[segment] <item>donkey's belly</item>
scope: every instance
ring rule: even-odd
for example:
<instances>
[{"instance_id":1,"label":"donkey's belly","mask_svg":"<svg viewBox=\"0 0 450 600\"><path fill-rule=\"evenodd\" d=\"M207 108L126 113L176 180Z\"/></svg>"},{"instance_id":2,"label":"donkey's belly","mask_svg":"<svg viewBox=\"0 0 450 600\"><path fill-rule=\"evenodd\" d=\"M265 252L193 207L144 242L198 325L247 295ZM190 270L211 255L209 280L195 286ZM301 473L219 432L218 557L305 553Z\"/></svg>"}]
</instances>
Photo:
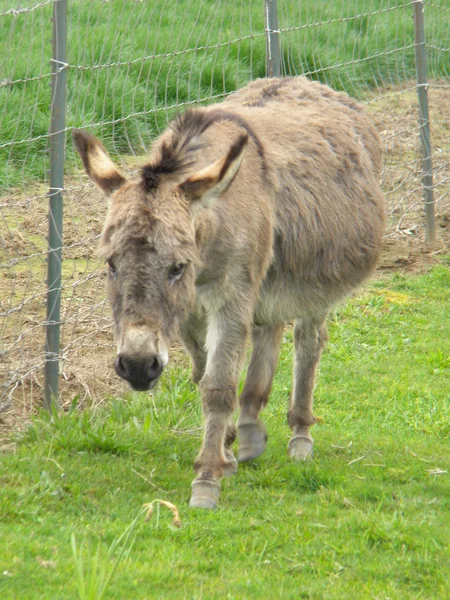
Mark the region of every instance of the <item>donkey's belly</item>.
<instances>
[{"instance_id":1,"label":"donkey's belly","mask_svg":"<svg viewBox=\"0 0 450 600\"><path fill-rule=\"evenodd\" d=\"M254 320L254 325L273 324L296 319L311 314L311 301L308 294L305 294L303 289L292 289L292 285L285 285L278 287L264 287L255 309Z\"/></svg>"},{"instance_id":2,"label":"donkey's belly","mask_svg":"<svg viewBox=\"0 0 450 600\"><path fill-rule=\"evenodd\" d=\"M296 282L292 280L266 280L262 286L261 293L254 312L254 325L273 324L307 317L312 318L325 316L332 306L342 300L351 290L344 287L334 285L330 286L323 284L304 281Z\"/></svg>"}]
</instances>

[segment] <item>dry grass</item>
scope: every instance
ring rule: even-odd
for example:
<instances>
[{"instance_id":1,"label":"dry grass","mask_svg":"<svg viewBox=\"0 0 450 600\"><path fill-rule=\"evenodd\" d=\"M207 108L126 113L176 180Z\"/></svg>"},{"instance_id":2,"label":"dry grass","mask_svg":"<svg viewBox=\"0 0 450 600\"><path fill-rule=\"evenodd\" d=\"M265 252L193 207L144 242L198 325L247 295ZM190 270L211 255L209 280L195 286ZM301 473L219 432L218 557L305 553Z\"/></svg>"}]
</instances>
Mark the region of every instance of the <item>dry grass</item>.
<instances>
[{"instance_id":1,"label":"dry grass","mask_svg":"<svg viewBox=\"0 0 450 600\"><path fill-rule=\"evenodd\" d=\"M42 402L45 302L47 207L46 189L41 185L23 191L11 190L10 194L0 199L0 218L4 232L0 238L0 262L4 274L0 281L0 337L2 341L0 371L0 411L2 415L0 426L0 448L11 428L19 426ZM425 250L417 117L418 111L414 84L410 82L401 87L388 90L383 98L369 102L368 108L372 113L382 137L386 151L382 179L387 201L388 224L380 269L422 270L437 261L440 254L448 251L450 246L450 160L450 132L448 116L450 112L450 95L444 84L429 87L437 208L438 246L432 254ZM77 395L81 404L93 402L95 406L108 397L122 395L127 388L114 374L112 367L113 341L110 314L104 299L104 269L95 258L95 247L106 210L106 202L82 174L65 182L64 227L62 319L61 403L66 407ZM129 161L122 166L129 172L134 170ZM180 352L177 358L185 361Z\"/></svg>"}]
</instances>

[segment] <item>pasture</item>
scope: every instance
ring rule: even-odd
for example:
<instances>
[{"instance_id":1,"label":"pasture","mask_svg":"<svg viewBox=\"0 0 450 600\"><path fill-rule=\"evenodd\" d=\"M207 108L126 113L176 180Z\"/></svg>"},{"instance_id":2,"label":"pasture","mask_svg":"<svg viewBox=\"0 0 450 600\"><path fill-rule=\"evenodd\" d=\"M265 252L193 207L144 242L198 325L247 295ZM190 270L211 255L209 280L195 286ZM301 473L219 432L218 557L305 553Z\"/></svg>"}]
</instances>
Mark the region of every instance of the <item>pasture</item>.
<instances>
[{"instance_id":1,"label":"pasture","mask_svg":"<svg viewBox=\"0 0 450 600\"><path fill-rule=\"evenodd\" d=\"M449 459L450 407L450 343L448 337L448 296L450 273L448 260L421 275L407 276L397 274L380 277L361 294L336 311L329 323L330 341L322 361L315 406L321 421L312 431L316 444L314 461L296 465L287 458L286 446L289 435L285 417L291 379L291 332L286 330L271 400L263 415L270 434L266 453L252 464L241 465L237 476L223 481L220 507L211 514L187 509L192 462L200 441L201 411L197 389L189 381L186 361L181 354L153 395L127 394L91 411L78 411L75 399L69 412L50 419L42 414L18 437L15 451L1 455L0 496L2 553L0 559L1 598L77 598L75 562L71 551L71 534L75 535L78 547L84 542L83 559L86 579L98 549L99 568L111 568L111 560L106 558L109 546L131 523L143 504L158 498L173 502L180 510L181 528L172 526L172 515L164 507L147 523L142 515L133 532L134 545L118 566L106 598L299 598L363 599L448 598L450 503Z\"/></svg>"},{"instance_id":2,"label":"pasture","mask_svg":"<svg viewBox=\"0 0 450 600\"><path fill-rule=\"evenodd\" d=\"M104 598L213 598L447 599L450 595L450 501L450 343L448 334L450 274L449 159L448 25L446 0L437 0L426 7L433 153L439 246L434 254L424 252L411 2L279 2L281 28L300 23L323 23L282 34L283 68L286 73L307 74L365 101L383 140L385 152L382 185L388 203L387 228L380 270L359 294L333 312L328 324L330 339L323 356L315 396L315 459L302 465L288 460L286 412L292 373L292 333L287 327L271 399L262 416L270 431L267 452L255 462L240 466L237 476L223 481L219 508L211 513L188 510L192 463L201 441L200 393L190 381L189 361L181 348L174 348L169 369L152 394L130 393L112 372L113 346L110 312L104 301L104 267L93 257L107 205L85 178L69 144L64 215L61 388L63 413L50 417L37 411L41 403L45 307L48 140L50 5L19 18L7 13L11 3L0 0L0 267L1 343L0 384L8 383L5 403L0 396L0 598L81 599L76 586L83 563L85 580L98 580L110 573L121 549L107 555L115 541L138 517ZM70 13L67 127L85 127L99 135L126 173L135 173L153 139L174 113L173 105L218 98L265 72L264 18L260 2L194 3L179 1L90 3L72 0ZM173 502L180 511L181 527L173 526L171 512L161 506L147 523L140 512L143 504L157 499ZM79 552L76 560L70 543L73 535ZM347 10L363 16L346 19Z\"/></svg>"}]
</instances>

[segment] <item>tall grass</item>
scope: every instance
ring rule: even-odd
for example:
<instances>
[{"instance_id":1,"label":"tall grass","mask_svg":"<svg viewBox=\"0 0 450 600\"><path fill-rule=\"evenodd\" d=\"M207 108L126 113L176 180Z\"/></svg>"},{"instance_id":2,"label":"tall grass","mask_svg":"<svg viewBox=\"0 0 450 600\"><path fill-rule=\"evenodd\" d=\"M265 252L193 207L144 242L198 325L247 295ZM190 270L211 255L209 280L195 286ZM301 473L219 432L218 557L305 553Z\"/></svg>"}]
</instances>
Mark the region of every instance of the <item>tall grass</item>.
<instances>
[{"instance_id":1,"label":"tall grass","mask_svg":"<svg viewBox=\"0 0 450 600\"><path fill-rule=\"evenodd\" d=\"M103 600L110 587L112 579L121 562L129 556L133 547L135 527L143 513L142 509L121 535L114 539L103 557L102 546L99 541L94 552L91 540L78 546L75 534L71 534L71 543L74 567L76 574L79 600Z\"/></svg>"},{"instance_id":2,"label":"tall grass","mask_svg":"<svg viewBox=\"0 0 450 600\"><path fill-rule=\"evenodd\" d=\"M89 127L100 136L114 154L145 153L151 141L174 113L170 106L221 96L238 88L249 80L265 75L265 45L263 3L259 0L220 2L213 0L202 2L167 0L159 2L86 2L71 0L69 4L67 127ZM286 29L310 26L281 33L283 73L304 74L361 98L368 90L398 83L415 76L411 3L359 0L351 2L311 0L299 3L282 0L279 4L280 28ZM22 186L30 179L45 180L47 164L50 93L49 81L51 46L51 4L36 11L16 16L10 14L0 17L0 139L0 145L15 142L0 149L0 187ZM448 46L448 29L440 9L431 7L426 13L428 41L431 45ZM434 51L430 65L430 77L438 77L447 74L446 54ZM69 165L73 164L73 153L69 143ZM445 6L445 0L437 0L432 6ZM8 3L0 2L0 13ZM19 81L36 77L36 81ZM121 63L115 66L91 67Z\"/></svg>"}]
</instances>

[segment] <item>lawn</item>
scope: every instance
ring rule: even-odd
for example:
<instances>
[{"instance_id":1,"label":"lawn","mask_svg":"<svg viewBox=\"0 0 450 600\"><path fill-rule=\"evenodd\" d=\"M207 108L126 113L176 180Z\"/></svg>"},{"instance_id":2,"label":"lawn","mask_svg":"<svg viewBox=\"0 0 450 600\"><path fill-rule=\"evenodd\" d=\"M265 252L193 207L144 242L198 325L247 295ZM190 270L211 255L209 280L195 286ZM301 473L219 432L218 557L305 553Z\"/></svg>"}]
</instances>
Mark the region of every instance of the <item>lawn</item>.
<instances>
[{"instance_id":1,"label":"lawn","mask_svg":"<svg viewBox=\"0 0 450 600\"><path fill-rule=\"evenodd\" d=\"M114 154L144 154L157 133L175 113L169 107L187 103L220 98L254 78L264 76L266 60L263 0L193 1L173 0L134 2L130 1L94 2L71 0L68 4L67 81L67 127L91 127ZM310 0L299 2L278 0L282 49L282 71L286 74L305 74L361 98L369 91L380 90L415 77L413 11L411 2L400 0L334 0ZM23 187L31 179L44 180L48 166L48 136L50 103L51 3L45 2L35 11L13 14L9 0L0 0L0 188ZM448 55L449 37L447 0L436 0L426 6L426 30L429 57L428 68L430 79L448 76ZM68 171L74 165L73 150L68 145Z\"/></svg>"},{"instance_id":2,"label":"lawn","mask_svg":"<svg viewBox=\"0 0 450 600\"><path fill-rule=\"evenodd\" d=\"M111 569L122 544L108 558L108 550L139 514L143 504L159 498L174 503L180 511L181 527L173 526L171 512L161 505L148 523L141 513L131 532L105 598L129 599L160 598L219 598L402 599L446 599L450 597L450 467L449 450L450 416L450 342L448 334L448 295L450 287L450 263L448 259L421 275L396 274L380 278L330 316L330 341L322 361L316 393L315 413L322 418L312 431L316 441L314 461L296 465L287 458L286 448L289 435L285 416L291 377L292 335L287 329L270 404L263 415L270 434L267 452L253 463L240 466L238 475L223 482L219 509L210 513L188 509L193 460L200 443L201 412L198 392L189 379L186 358L180 355L153 395L133 394L123 399L113 398L94 410L79 411L74 398L70 412L50 419L41 414L18 438L15 451L0 456L0 598L5 599L78 599L76 565L84 565L84 579L89 579L89 568ZM78 561L74 559L70 538L75 539Z\"/></svg>"}]
</instances>

